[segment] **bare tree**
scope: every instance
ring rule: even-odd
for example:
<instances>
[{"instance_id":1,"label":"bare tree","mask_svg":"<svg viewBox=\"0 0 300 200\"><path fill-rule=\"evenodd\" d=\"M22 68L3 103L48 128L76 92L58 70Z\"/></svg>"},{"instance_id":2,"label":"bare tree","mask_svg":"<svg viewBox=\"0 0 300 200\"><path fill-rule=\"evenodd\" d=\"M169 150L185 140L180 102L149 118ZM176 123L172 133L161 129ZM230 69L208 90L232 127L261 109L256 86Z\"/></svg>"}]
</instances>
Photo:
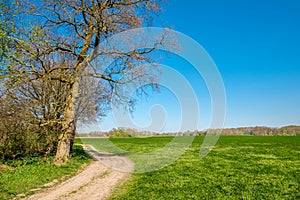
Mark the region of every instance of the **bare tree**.
<instances>
[{"instance_id":1,"label":"bare tree","mask_svg":"<svg viewBox=\"0 0 300 200\"><path fill-rule=\"evenodd\" d=\"M135 63L152 63L154 58L151 53L165 43L165 37L157 38L157 42L150 47L141 46L128 52L112 48L99 51L96 47L103 41L116 33L150 24L154 15L161 11L160 2L147 0L45 0L41 2L36 2L32 0L17 0L15 6L19 13L15 18L18 34L12 35L13 56L9 56L9 72L14 74L10 81L16 83L26 79L29 84L22 86L23 96L42 96L46 97L38 105L44 105L39 108L35 108L34 113L38 110L36 117L42 116L43 124L52 122L55 118L61 126L61 133L59 137L55 160L57 166L67 161L71 151L76 129L76 119L86 120L92 118L97 113L104 114L99 103L109 101L112 95L117 96L116 101L125 102L126 95L118 90L118 86L134 82L143 86L143 82L151 83L155 87L156 80L154 72L157 68L152 65L146 65L149 67L138 67ZM96 56L107 55L115 61L104 70L100 70L86 61L88 56L96 50ZM80 84L92 82L99 86L94 88L95 94L85 94ZM125 80L120 78L124 73L129 74ZM89 111L90 117L85 111L94 109L95 113ZM53 92L45 92L46 87ZM88 100L84 100L83 96L88 97ZM91 56L89 60L96 60ZM100 66L102 60L98 60ZM50 117L50 121L44 120ZM34 93L40 91L39 95ZM81 78L86 76L91 78Z\"/></svg>"}]
</instances>

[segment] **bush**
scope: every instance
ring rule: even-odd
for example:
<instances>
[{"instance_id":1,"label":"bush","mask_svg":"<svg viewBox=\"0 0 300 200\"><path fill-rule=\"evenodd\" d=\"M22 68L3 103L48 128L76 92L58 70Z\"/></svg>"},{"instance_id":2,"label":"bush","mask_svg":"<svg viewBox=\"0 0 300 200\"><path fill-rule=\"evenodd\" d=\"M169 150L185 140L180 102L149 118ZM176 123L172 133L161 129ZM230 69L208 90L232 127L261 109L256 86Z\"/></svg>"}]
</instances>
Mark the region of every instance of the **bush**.
<instances>
[{"instance_id":1,"label":"bush","mask_svg":"<svg viewBox=\"0 0 300 200\"><path fill-rule=\"evenodd\" d=\"M0 160L13 159L22 159L26 156L33 156L49 154L55 150L56 144L58 139L59 129L59 125L54 129L49 126L39 126L38 120L32 116L32 112L26 106L26 104L18 102L12 99L6 99L0 98Z\"/></svg>"}]
</instances>

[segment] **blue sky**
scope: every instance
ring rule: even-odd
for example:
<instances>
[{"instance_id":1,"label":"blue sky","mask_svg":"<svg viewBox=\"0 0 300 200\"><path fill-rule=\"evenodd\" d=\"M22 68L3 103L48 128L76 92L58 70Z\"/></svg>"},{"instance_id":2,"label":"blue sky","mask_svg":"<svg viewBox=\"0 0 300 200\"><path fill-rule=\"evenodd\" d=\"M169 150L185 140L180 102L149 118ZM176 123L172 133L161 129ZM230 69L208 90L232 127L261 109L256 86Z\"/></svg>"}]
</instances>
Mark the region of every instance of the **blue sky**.
<instances>
[{"instance_id":1,"label":"blue sky","mask_svg":"<svg viewBox=\"0 0 300 200\"><path fill-rule=\"evenodd\" d=\"M168 26L191 37L203 46L217 65L223 79L227 99L225 127L256 126L267 126L278 127L291 124L300 125L300 47L300 0L224 0L188 1L170 0L165 6L162 15L156 20L155 25L160 27ZM165 127L160 131L176 131L180 122L180 106L176 97L166 87L159 94L153 93L149 98L140 100L133 115L133 120L138 125L144 127L151 122L149 112L152 105L159 105L163 107L166 118ZM209 127L211 112L210 96L203 80L195 74L190 64L181 59L170 59L166 58L163 62L175 69L188 78L198 98L200 109L200 120L197 129L205 129ZM102 130L108 130L116 125L110 116L101 123L96 126Z\"/></svg>"}]
</instances>

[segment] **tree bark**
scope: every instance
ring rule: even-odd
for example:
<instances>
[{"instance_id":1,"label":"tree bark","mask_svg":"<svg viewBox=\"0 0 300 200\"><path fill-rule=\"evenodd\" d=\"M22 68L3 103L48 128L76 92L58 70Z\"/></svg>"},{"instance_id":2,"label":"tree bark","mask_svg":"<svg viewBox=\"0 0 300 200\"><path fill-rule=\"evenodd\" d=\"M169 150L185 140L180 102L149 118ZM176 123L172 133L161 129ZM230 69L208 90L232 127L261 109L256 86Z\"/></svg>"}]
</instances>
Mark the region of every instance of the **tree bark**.
<instances>
[{"instance_id":1,"label":"tree bark","mask_svg":"<svg viewBox=\"0 0 300 200\"><path fill-rule=\"evenodd\" d=\"M75 73L73 75L73 80L71 80L71 86L66 99L66 106L64 114L63 122L62 126L63 126L62 132L59 138L56 154L54 162L55 165L61 165L67 162L70 155L76 133L75 111L75 107L76 99L78 95L79 91L79 77L80 73L83 69L83 61L89 48L94 32L93 27L90 23L89 29L85 38L85 41L80 53L77 58L77 64L75 69Z\"/></svg>"},{"instance_id":2,"label":"tree bark","mask_svg":"<svg viewBox=\"0 0 300 200\"><path fill-rule=\"evenodd\" d=\"M64 164L68 161L72 148L76 132L75 115L75 102L78 95L79 88L79 84L77 80L77 78L74 79L76 79L73 84L72 84L67 96L66 103L66 107L64 113L64 119L62 123L62 132L59 138L57 149L54 161L55 166L56 165L60 165Z\"/></svg>"}]
</instances>

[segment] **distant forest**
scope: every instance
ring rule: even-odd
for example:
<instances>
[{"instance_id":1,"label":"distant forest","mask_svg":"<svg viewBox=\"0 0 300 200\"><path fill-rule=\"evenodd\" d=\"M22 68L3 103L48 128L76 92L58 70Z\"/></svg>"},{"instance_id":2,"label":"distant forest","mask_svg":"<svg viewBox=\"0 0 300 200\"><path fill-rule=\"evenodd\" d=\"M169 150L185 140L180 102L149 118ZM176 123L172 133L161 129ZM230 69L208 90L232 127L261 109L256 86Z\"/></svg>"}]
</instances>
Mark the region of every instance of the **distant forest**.
<instances>
[{"instance_id":1,"label":"distant forest","mask_svg":"<svg viewBox=\"0 0 300 200\"><path fill-rule=\"evenodd\" d=\"M158 133L147 131L139 131L129 128L121 128L113 129L107 132L103 132L97 131L92 132L83 134L78 134L78 136L99 137L109 137L113 138L118 137L125 137L148 136L165 136L197 136L206 135L209 131L209 134L220 133L223 135L300 135L300 126L296 126L290 125L292 126L286 126L278 128L274 128L261 126L251 127L228 128L220 129L215 129L190 131L171 133L170 132L166 133Z\"/></svg>"}]
</instances>

